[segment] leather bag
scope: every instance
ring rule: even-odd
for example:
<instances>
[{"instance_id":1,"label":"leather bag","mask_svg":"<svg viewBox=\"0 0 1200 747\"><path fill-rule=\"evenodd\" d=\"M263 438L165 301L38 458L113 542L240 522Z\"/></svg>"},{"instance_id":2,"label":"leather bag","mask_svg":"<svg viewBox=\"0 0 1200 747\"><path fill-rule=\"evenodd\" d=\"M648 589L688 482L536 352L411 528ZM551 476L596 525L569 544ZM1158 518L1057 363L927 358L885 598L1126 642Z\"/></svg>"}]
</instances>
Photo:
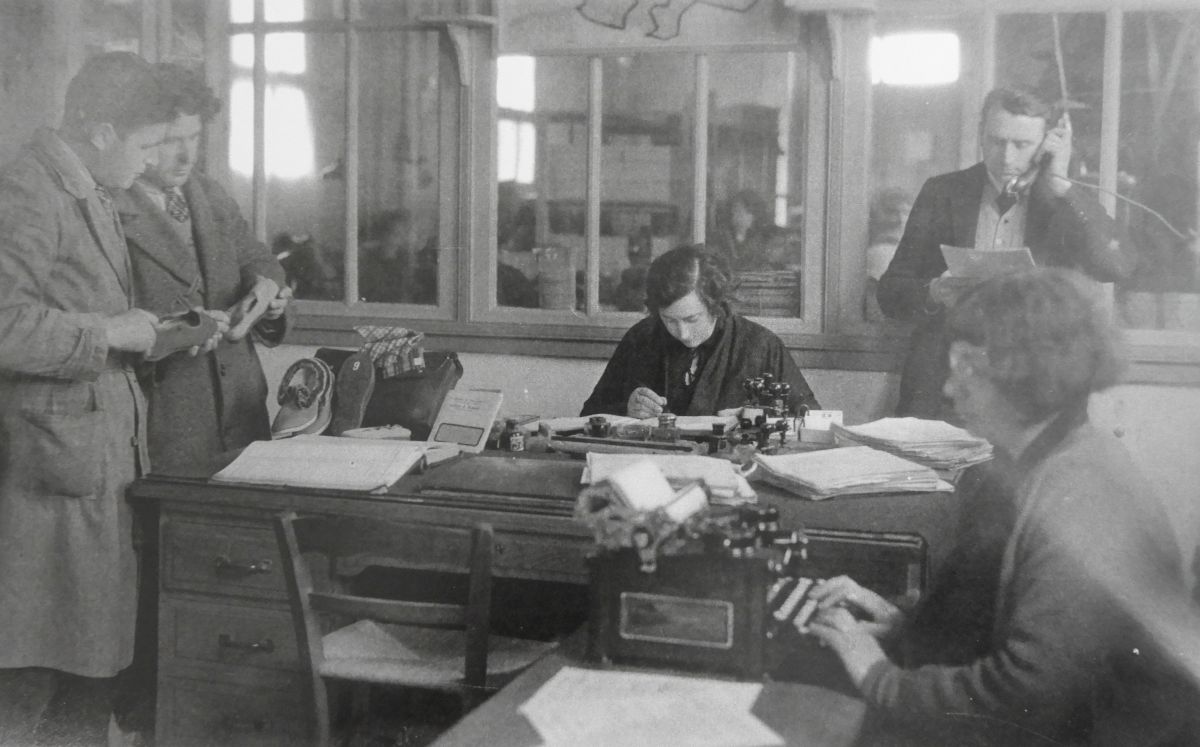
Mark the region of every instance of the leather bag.
<instances>
[{"instance_id":1,"label":"leather bag","mask_svg":"<svg viewBox=\"0 0 1200 747\"><path fill-rule=\"evenodd\" d=\"M366 409L361 427L400 425L412 431L412 440L426 440L446 394L453 389L462 376L463 368L455 352L426 351L424 355L426 365L423 371L408 371L391 378L382 378L378 371L375 387ZM335 348L319 348L314 355L329 364L334 371L340 370L341 363L355 351Z\"/></svg>"}]
</instances>

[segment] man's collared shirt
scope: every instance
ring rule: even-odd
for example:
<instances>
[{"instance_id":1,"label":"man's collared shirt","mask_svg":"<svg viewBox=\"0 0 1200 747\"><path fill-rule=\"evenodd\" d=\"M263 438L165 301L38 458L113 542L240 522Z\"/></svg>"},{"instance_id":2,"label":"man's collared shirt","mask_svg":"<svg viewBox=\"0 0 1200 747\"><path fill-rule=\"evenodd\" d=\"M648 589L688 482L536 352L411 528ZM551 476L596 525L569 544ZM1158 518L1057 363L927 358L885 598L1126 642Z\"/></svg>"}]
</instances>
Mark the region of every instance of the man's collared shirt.
<instances>
[{"instance_id":1,"label":"man's collared shirt","mask_svg":"<svg viewBox=\"0 0 1200 747\"><path fill-rule=\"evenodd\" d=\"M974 247L981 250L992 250L1012 248L1025 246L1025 229L1028 201L1028 195L1024 194L1002 214L997 201L1001 193L1002 185L997 185L989 172L982 194L979 209Z\"/></svg>"}]
</instances>

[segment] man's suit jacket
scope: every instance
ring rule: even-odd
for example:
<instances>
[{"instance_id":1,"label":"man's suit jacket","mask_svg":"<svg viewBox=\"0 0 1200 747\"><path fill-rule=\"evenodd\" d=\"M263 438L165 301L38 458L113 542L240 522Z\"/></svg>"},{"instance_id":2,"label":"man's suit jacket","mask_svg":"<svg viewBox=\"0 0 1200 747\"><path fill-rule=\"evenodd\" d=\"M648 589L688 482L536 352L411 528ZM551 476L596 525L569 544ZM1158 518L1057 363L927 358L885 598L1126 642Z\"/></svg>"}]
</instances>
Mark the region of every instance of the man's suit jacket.
<instances>
[{"instance_id":1,"label":"man's suit jacket","mask_svg":"<svg viewBox=\"0 0 1200 747\"><path fill-rule=\"evenodd\" d=\"M954 419L952 408L940 392L949 372L942 329L944 310L927 305L929 282L946 271L939 245L974 246L980 203L988 176L984 163L932 178L923 185L908 218L903 235L889 266L879 282L876 297L883 312L891 318L915 321L916 326L903 370L896 414L939 419ZM1122 238L1115 223L1086 188L1074 184L1061 198L1053 194L1039 179L1029 196L1024 239L1038 265L1076 268L1100 283L1128 279L1135 268L1136 256L1129 241Z\"/></svg>"},{"instance_id":2,"label":"man's suit jacket","mask_svg":"<svg viewBox=\"0 0 1200 747\"><path fill-rule=\"evenodd\" d=\"M266 248L254 239L235 202L212 180L195 173L182 189L191 213L195 252L188 247L170 217L136 185L119 198L118 205L130 252L137 305L160 315L198 307L227 311L244 297L260 274L285 286L284 270ZM209 471L225 452L271 436L266 403L268 388L250 335L236 343L222 341L213 352L195 357L179 352L148 366L141 377L149 399L149 446L154 473L193 473ZM270 346L280 342L286 325L280 320L257 324L253 336Z\"/></svg>"}]
</instances>

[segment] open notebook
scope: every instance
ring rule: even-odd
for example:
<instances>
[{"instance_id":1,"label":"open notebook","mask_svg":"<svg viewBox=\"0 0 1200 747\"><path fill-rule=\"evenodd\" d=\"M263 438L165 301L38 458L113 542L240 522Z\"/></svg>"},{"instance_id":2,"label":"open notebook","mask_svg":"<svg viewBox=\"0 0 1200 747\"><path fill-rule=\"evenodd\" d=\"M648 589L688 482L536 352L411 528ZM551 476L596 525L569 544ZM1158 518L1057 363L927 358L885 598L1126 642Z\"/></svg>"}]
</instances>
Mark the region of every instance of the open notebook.
<instances>
[{"instance_id":1,"label":"open notebook","mask_svg":"<svg viewBox=\"0 0 1200 747\"><path fill-rule=\"evenodd\" d=\"M439 461L448 455L457 453L456 447L424 442L381 440L306 435L279 440L253 442L229 465L211 478L217 482L316 488L372 492L382 492L429 457L429 461Z\"/></svg>"}]
</instances>

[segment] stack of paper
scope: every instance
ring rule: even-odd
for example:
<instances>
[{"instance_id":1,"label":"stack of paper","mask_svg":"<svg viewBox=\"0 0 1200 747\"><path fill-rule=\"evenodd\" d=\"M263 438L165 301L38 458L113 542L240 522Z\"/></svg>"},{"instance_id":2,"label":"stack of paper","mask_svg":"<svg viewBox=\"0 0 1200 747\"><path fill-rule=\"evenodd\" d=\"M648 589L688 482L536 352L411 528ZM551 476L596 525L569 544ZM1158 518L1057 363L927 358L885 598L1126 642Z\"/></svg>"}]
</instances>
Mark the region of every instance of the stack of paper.
<instances>
[{"instance_id":1,"label":"stack of paper","mask_svg":"<svg viewBox=\"0 0 1200 747\"><path fill-rule=\"evenodd\" d=\"M752 502L756 499L756 495L744 476L738 472L738 467L728 460L698 455L654 454L618 454L587 452L587 465L582 476L582 483L592 485L608 480L616 473L632 465L642 462L649 462L655 465L673 488L677 489L696 481L703 481L714 503L725 504Z\"/></svg>"},{"instance_id":2,"label":"stack of paper","mask_svg":"<svg viewBox=\"0 0 1200 747\"><path fill-rule=\"evenodd\" d=\"M959 470L971 465L987 461L992 458L992 445L984 439L973 436L965 430L942 421L907 417L903 418L887 418L856 426L833 425L833 431L839 440L863 444L884 450L938 470Z\"/></svg>"},{"instance_id":3,"label":"stack of paper","mask_svg":"<svg viewBox=\"0 0 1200 747\"><path fill-rule=\"evenodd\" d=\"M384 491L423 460L427 452L444 454L448 449L456 454L457 448L430 443L395 440L380 440L304 435L287 439L254 442L247 446L232 463L212 477L213 481L222 482L376 492Z\"/></svg>"},{"instance_id":4,"label":"stack of paper","mask_svg":"<svg viewBox=\"0 0 1200 747\"><path fill-rule=\"evenodd\" d=\"M873 493L951 491L953 486L941 479L928 467L867 446L854 446L775 456L755 455L754 460L766 481L807 498L816 500L835 496Z\"/></svg>"},{"instance_id":5,"label":"stack of paper","mask_svg":"<svg viewBox=\"0 0 1200 747\"><path fill-rule=\"evenodd\" d=\"M596 746L623 745L723 745L729 747L784 744L782 738L750 712L762 688L762 683L745 683L644 673L563 667L518 709L537 731L546 745Z\"/></svg>"}]
</instances>

